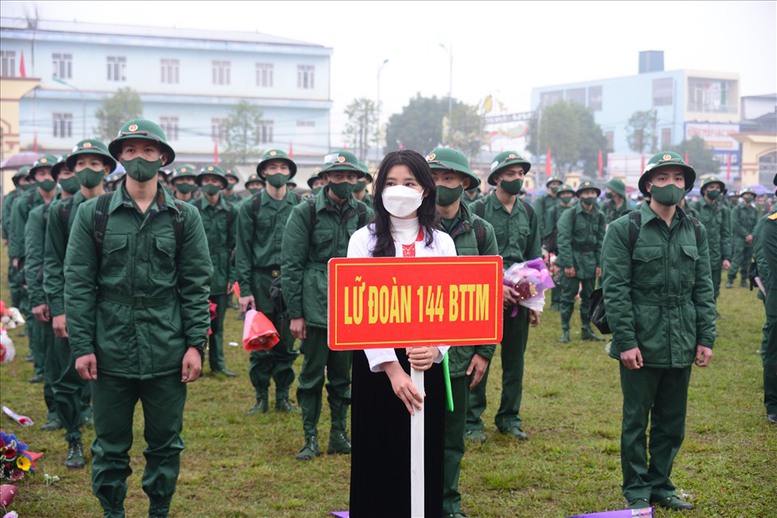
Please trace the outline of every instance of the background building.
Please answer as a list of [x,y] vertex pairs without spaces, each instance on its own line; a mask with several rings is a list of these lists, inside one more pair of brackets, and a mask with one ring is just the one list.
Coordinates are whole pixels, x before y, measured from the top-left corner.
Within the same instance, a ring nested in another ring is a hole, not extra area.
[[93,136],[98,125],[95,113],[103,101],[121,88],[129,87],[139,93],[143,104],[143,117],[160,123],[177,155],[177,161],[198,164],[213,162],[217,140],[219,152],[224,153],[223,128],[231,108],[243,100],[258,105],[262,112],[256,145],[259,151],[273,147],[291,151],[302,169],[319,167],[323,156],[330,150],[330,62],[332,48],[258,33],[191,30],[54,21],[2,18],[2,76],[7,77],[40,77],[39,85],[21,98],[19,109],[19,145],[23,151],[36,145],[41,152],[63,153],[79,140]]
[[742,97],[742,119],[739,133],[733,136],[741,144],[742,160],[742,187],[757,185],[765,186],[772,192],[772,182],[777,169],[777,93],[776,94]]

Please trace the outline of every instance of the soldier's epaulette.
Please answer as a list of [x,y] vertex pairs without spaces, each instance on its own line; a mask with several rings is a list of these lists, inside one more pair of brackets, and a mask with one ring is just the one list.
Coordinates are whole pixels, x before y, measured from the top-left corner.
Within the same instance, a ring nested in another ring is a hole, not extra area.
[[777,211],[776,211],[767,217],[769,218],[767,219],[773,220],[773,221],[777,220]]

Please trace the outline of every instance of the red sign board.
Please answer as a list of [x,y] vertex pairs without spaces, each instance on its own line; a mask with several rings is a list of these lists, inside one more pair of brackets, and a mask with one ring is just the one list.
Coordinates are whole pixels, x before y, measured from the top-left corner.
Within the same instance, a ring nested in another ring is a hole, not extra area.
[[328,262],[328,342],[331,350],[356,350],[372,348],[399,348],[428,345],[477,345],[501,342],[503,313],[502,304],[502,258],[498,256],[458,256],[460,257],[334,258]]

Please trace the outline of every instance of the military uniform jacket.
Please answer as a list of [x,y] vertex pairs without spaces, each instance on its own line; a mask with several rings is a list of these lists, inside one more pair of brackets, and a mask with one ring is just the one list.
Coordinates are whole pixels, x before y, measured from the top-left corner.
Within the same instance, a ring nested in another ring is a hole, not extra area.
[[25,228],[25,255],[24,270],[30,306],[32,308],[47,303],[43,289],[43,281],[44,249],[46,230],[46,222],[51,204],[42,204],[30,210]]
[[709,240],[709,254],[711,267],[714,269],[719,269],[723,260],[731,260],[732,254],[732,240],[730,210],[722,204],[719,200],[713,204],[708,204],[703,198],[696,206],[699,221],[705,226]]
[[560,268],[575,267],[575,277],[581,279],[590,279],[595,278],[596,268],[600,266],[601,254],[606,225],[604,216],[596,207],[589,213],[584,210],[581,202],[564,212],[557,223],[557,240],[559,252],[555,264]]
[[477,188],[475,197],[471,199],[467,194],[467,191],[464,191],[461,196],[461,200],[465,206],[469,206],[476,201],[484,197],[483,193]]
[[[758,275],[768,295],[770,286],[775,285],[777,288],[777,283],[773,283],[771,279],[771,270],[765,247],[765,239],[769,236],[765,236],[764,229],[771,224],[772,231],[777,224],[777,212],[760,217],[753,233],[754,238],[753,243],[753,256],[756,262],[758,270]],[[771,307],[767,306],[767,316],[777,316],[777,294],[771,298]],[[762,300],[766,301],[766,296],[758,289],[758,298]]]
[[744,243],[744,238],[748,235],[752,235],[758,219],[758,210],[752,205],[748,205],[740,204],[733,209],[731,215],[731,226],[735,241],[748,247],[753,245]]
[[16,188],[3,197],[2,198],[2,237],[5,239],[9,239],[10,233],[10,226],[12,209],[14,202],[22,191],[22,188]]
[[616,207],[614,201],[610,199],[605,205],[605,211],[606,221],[608,224],[622,216],[632,211],[633,209],[629,201],[630,200],[624,200],[623,204],[619,207]]
[[[715,306],[710,269],[707,231],[702,225],[697,228],[681,209],[677,211],[669,228],[646,203],[640,207],[641,227],[632,253],[628,217],[620,218],[611,224],[605,236],[602,253],[603,263],[603,290],[607,319],[613,334],[610,356],[618,358],[620,353],[636,347],[640,348],[645,366],[656,368],[685,368],[692,365],[697,344],[712,348],[715,336]],[[697,244],[697,229],[700,237]]]
[[534,202],[533,207],[537,216],[539,225],[540,236],[543,237],[552,231],[550,213],[552,209],[559,201],[557,197],[554,197],[546,193],[542,195]]
[[[96,353],[98,371],[119,377],[147,379],[181,372],[181,360],[189,346],[203,346],[210,324],[208,297],[212,268],[205,234],[197,208],[185,203],[176,204],[171,195],[160,186],[157,198],[143,215],[122,185],[111,196],[102,250],[99,258],[95,238],[95,214],[99,197],[80,204],[70,235],[65,258],[65,305],[70,343],[74,358]],[[179,255],[172,214],[181,214],[184,221]]]
[[[450,235],[456,247],[457,255],[462,256],[485,255],[498,255],[498,248],[493,226],[478,216],[470,213],[465,204],[461,204],[459,212],[455,219],[450,223],[443,221],[444,231]],[[490,361],[493,356],[496,347],[495,343],[478,346],[467,346],[451,347],[448,351],[450,376],[455,377],[464,377],[474,354],[479,355]],[[485,228],[483,243],[480,247],[476,237],[475,220]]]
[[25,228],[29,215],[30,211],[36,207],[44,204],[44,200],[37,187],[27,192],[23,193],[15,202],[13,206],[13,212],[11,220],[11,233],[9,237],[9,256],[12,258],[23,258],[25,255]]
[[[239,284],[241,296],[254,296],[256,304],[260,309],[269,302],[269,284],[259,293],[252,293],[252,273],[258,270],[269,274],[270,279],[273,271],[280,271],[282,242],[287,220],[294,206],[299,203],[299,198],[291,189],[287,189],[285,197],[281,200],[275,200],[263,189],[244,201],[238,209],[236,255],[236,278]],[[258,213],[255,208],[256,201],[260,202]]]
[[[371,219],[372,211],[362,203],[351,198],[341,206],[337,206],[329,196],[329,188],[324,186],[315,197],[314,202],[304,201],[295,206],[291,211],[282,240],[281,271],[283,298],[288,310],[290,319],[304,318],[307,325],[322,328],[327,327],[327,262],[331,257],[346,257],[349,238],[358,228],[358,218],[357,206],[362,205],[361,211],[366,211],[366,223]],[[315,224],[311,226],[311,212],[308,203],[314,203],[315,216]]]
[[552,233],[553,229],[557,227],[558,221],[563,213],[570,209],[575,207],[575,203],[572,203],[568,206],[564,206],[559,202],[552,208],[549,214],[547,222],[548,232],[542,237],[546,237]]
[[476,202],[469,207],[471,213],[480,215],[493,226],[500,254],[503,258],[504,266],[506,268],[517,262],[521,262],[541,257],[541,246],[538,216],[536,210],[530,218],[523,201],[517,197],[511,213],[507,211],[494,192]]
[[192,203],[199,211],[205,233],[207,238],[209,253],[213,269],[210,281],[210,295],[216,295],[226,294],[228,284],[235,281],[232,264],[233,252],[235,248],[236,225],[235,223],[236,217],[233,206],[220,195],[216,204],[212,206],[204,196],[198,199]]
[[[68,200],[58,200],[51,203],[47,225],[45,244],[44,271],[43,287],[52,317],[65,314],[64,291],[65,286],[64,267],[67,242],[78,208],[86,199],[80,191]],[[62,221],[62,208],[64,204],[70,204],[69,216],[67,221]]]

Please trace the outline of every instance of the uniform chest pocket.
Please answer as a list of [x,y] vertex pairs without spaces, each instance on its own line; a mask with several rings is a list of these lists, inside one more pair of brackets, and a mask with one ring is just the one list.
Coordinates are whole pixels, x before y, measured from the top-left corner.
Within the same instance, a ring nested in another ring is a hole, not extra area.
[[680,255],[679,266],[683,281],[692,285],[695,281],[695,276],[696,264],[699,258],[698,248],[694,245],[681,245],[680,247],[682,252]]
[[129,246],[128,244],[129,236],[123,235],[110,234],[105,236],[103,244],[102,253],[101,275],[108,277],[126,277],[126,270],[129,259]]
[[335,231],[327,229],[316,229],[313,233],[312,243],[314,247],[311,255],[314,260],[319,261],[325,261],[334,256],[333,249],[332,251]]
[[169,280],[175,272],[176,267],[175,262],[175,240],[171,238],[161,237],[155,237],[150,259],[150,274],[152,278],[163,280]]
[[663,251],[662,247],[650,246],[642,246],[644,247],[635,248],[632,255],[632,265],[633,267],[632,278],[645,285],[658,284],[664,284],[665,280],[664,278]]

